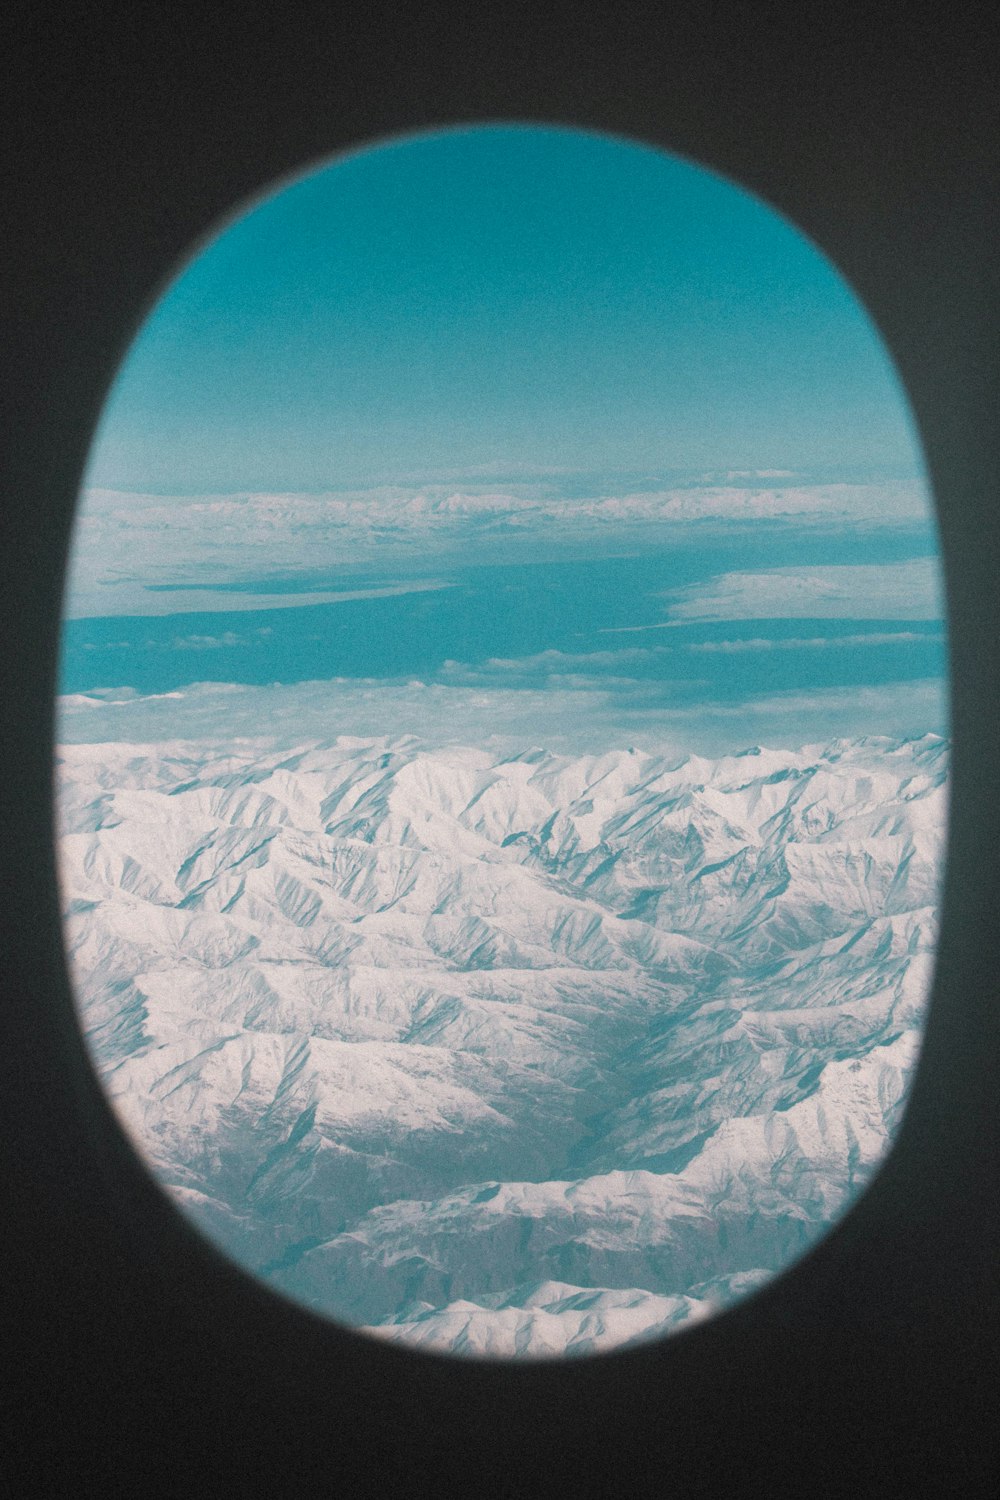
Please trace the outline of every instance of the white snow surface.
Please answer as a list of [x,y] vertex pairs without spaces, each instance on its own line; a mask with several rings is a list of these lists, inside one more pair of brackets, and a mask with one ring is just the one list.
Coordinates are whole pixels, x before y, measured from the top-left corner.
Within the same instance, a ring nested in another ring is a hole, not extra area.
[[887,1153],[916,1060],[931,976],[947,797],[948,743],[930,734],[915,740],[864,739],[790,751],[757,749],[715,760],[629,751],[569,758],[534,748],[501,760],[484,748],[429,749],[414,739],[341,739],[288,750],[197,742],[63,745],[57,755],[60,868],[68,952],[87,1043],[118,1115],[175,1200],[232,1257],[306,1305],[391,1340],[461,1354],[527,1358],[595,1352],[663,1333],[710,1314],[790,1264],[855,1199]]

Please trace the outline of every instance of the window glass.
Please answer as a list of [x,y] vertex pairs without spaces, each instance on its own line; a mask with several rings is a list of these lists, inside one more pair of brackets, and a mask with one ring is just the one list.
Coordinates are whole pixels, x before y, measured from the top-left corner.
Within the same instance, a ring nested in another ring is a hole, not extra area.
[[221,228],[168,286],[134,341],[105,405],[80,499],[64,610],[57,760],[60,878],[71,971],[86,1045],[121,1124],[170,1197],[225,1253],[283,1294],[378,1337],[456,1355],[524,1358],[590,1354],[685,1328],[751,1292],[792,1262],[855,1202],[893,1143],[919,1051],[936,938],[949,757],[944,608],[934,511],[912,418],[885,346],[850,288],[818,248],[764,203],[701,167],[631,142],[567,129],[508,125],[446,130],[375,145],[284,185]]

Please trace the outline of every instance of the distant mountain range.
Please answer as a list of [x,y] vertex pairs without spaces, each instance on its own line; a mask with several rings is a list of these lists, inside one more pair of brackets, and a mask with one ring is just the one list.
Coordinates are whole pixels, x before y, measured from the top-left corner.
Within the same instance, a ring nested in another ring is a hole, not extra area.
[[118,1114],[171,1196],[235,1259],[305,1304],[386,1337],[467,1354],[572,1354],[624,1344],[705,1316],[786,1266],[852,1202],[885,1154],[901,1114],[930,984],[947,793],[948,743],[933,734],[909,742],[874,739],[683,761],[632,751],[571,759],[535,749],[498,761],[483,749],[427,749],[414,740],[351,740],[271,752],[255,744],[64,745],[58,755],[61,874],[71,966],[88,1044]]

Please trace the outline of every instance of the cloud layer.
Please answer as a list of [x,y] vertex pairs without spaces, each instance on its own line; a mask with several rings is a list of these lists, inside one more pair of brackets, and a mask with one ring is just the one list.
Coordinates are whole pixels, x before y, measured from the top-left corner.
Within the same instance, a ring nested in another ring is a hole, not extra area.
[[[740,480],[587,496],[561,494],[552,481],[502,487],[427,485],[320,494],[261,494],[156,496],[91,488],[85,492],[78,514],[66,608],[67,617],[171,613],[185,610],[271,608],[372,596],[366,589],[313,593],[227,593],[218,587],[274,577],[303,581],[340,570],[427,567],[438,557],[471,562],[499,557],[531,559],[566,546],[660,544],[688,524],[781,521],[807,526],[880,527],[928,522],[932,513],[926,488],[918,481],[871,484],[812,484]],[[379,586],[399,590],[435,585],[404,578]]]
[[568,673],[551,674],[539,687],[509,687],[499,680],[436,683],[346,679],[253,687],[221,683],[197,683],[178,692],[141,696],[122,688],[60,698],[58,740],[68,743],[262,739],[277,746],[348,737],[414,736],[430,745],[474,744],[522,747],[530,744],[565,753],[586,753],[632,745],[639,749],[718,755],[760,744],[779,749],[861,735],[916,736],[927,732],[948,733],[946,685],[936,677],[869,687],[834,687],[805,692],[771,693],[732,703],[671,704],[669,684]]
[[941,570],[936,558],[926,557],[891,563],[786,567],[754,572],[729,572],[680,592],[667,609],[671,621],[717,620],[757,618],[940,619],[943,613]]

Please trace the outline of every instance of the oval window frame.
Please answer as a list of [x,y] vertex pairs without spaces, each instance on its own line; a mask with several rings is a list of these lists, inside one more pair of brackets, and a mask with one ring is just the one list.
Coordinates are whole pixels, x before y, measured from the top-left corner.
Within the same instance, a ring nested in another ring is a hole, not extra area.
[[[832,265],[879,337],[914,425],[917,448],[924,461],[929,496],[938,522],[939,551],[950,648],[952,619],[947,560],[936,490],[931,476],[929,456],[910,391],[883,327],[839,260],[785,208],[723,167],[649,137],[567,120],[538,120],[520,116],[485,119],[465,117],[434,126],[358,139],[335,153],[316,156],[238,199],[207,225],[160,278],[154,292],[148,295],[108,379],[87,446],[88,461],[94,437],[110,393],[147,318],[192,263],[232,225],[261,204],[314,173],[334,167],[340,160],[408,139],[483,125],[542,126],[597,135],[623,144],[668,153],[694,168],[709,172],[759,200]],[[229,1256],[176,1205],[109,1105],[105,1090],[84,1042],[76,1003],[72,1000],[73,1016],[90,1078],[83,1088],[92,1101],[94,1083],[110,1116],[111,1132],[119,1138],[119,1148],[112,1154],[101,1153],[102,1166],[116,1160],[116,1177],[122,1166],[121,1145],[169,1209],[226,1266],[277,1301],[349,1337],[375,1343],[371,1336],[327,1313],[314,1312],[276,1286],[260,1281],[245,1265]],[[920,1077],[924,1070],[927,1038],[938,985],[939,940],[934,955],[933,978],[927,995],[918,1061],[905,1095],[901,1121],[890,1144],[865,1187],[820,1234],[816,1240],[764,1284],[713,1314],[708,1322],[714,1324],[742,1311],[745,1305],[781,1296],[787,1278],[795,1276],[857,1213],[873,1193],[899,1149]],[[459,1361],[449,1352],[432,1351],[402,1342],[391,1346],[413,1357],[452,1364],[551,1369],[565,1361],[559,1356],[522,1361],[507,1356],[467,1355]],[[660,1347],[699,1337],[706,1324],[701,1321],[650,1339],[650,1345]],[[950,882],[952,823],[950,806],[938,889],[943,903]],[[586,1363],[615,1359],[634,1352],[630,1348],[587,1352]],[[949,672],[945,693],[951,709],[953,679]],[[73,988],[63,946],[68,990],[72,998]],[[72,516],[74,527],[81,493],[78,487]],[[64,577],[69,557],[69,544],[64,551]]]

